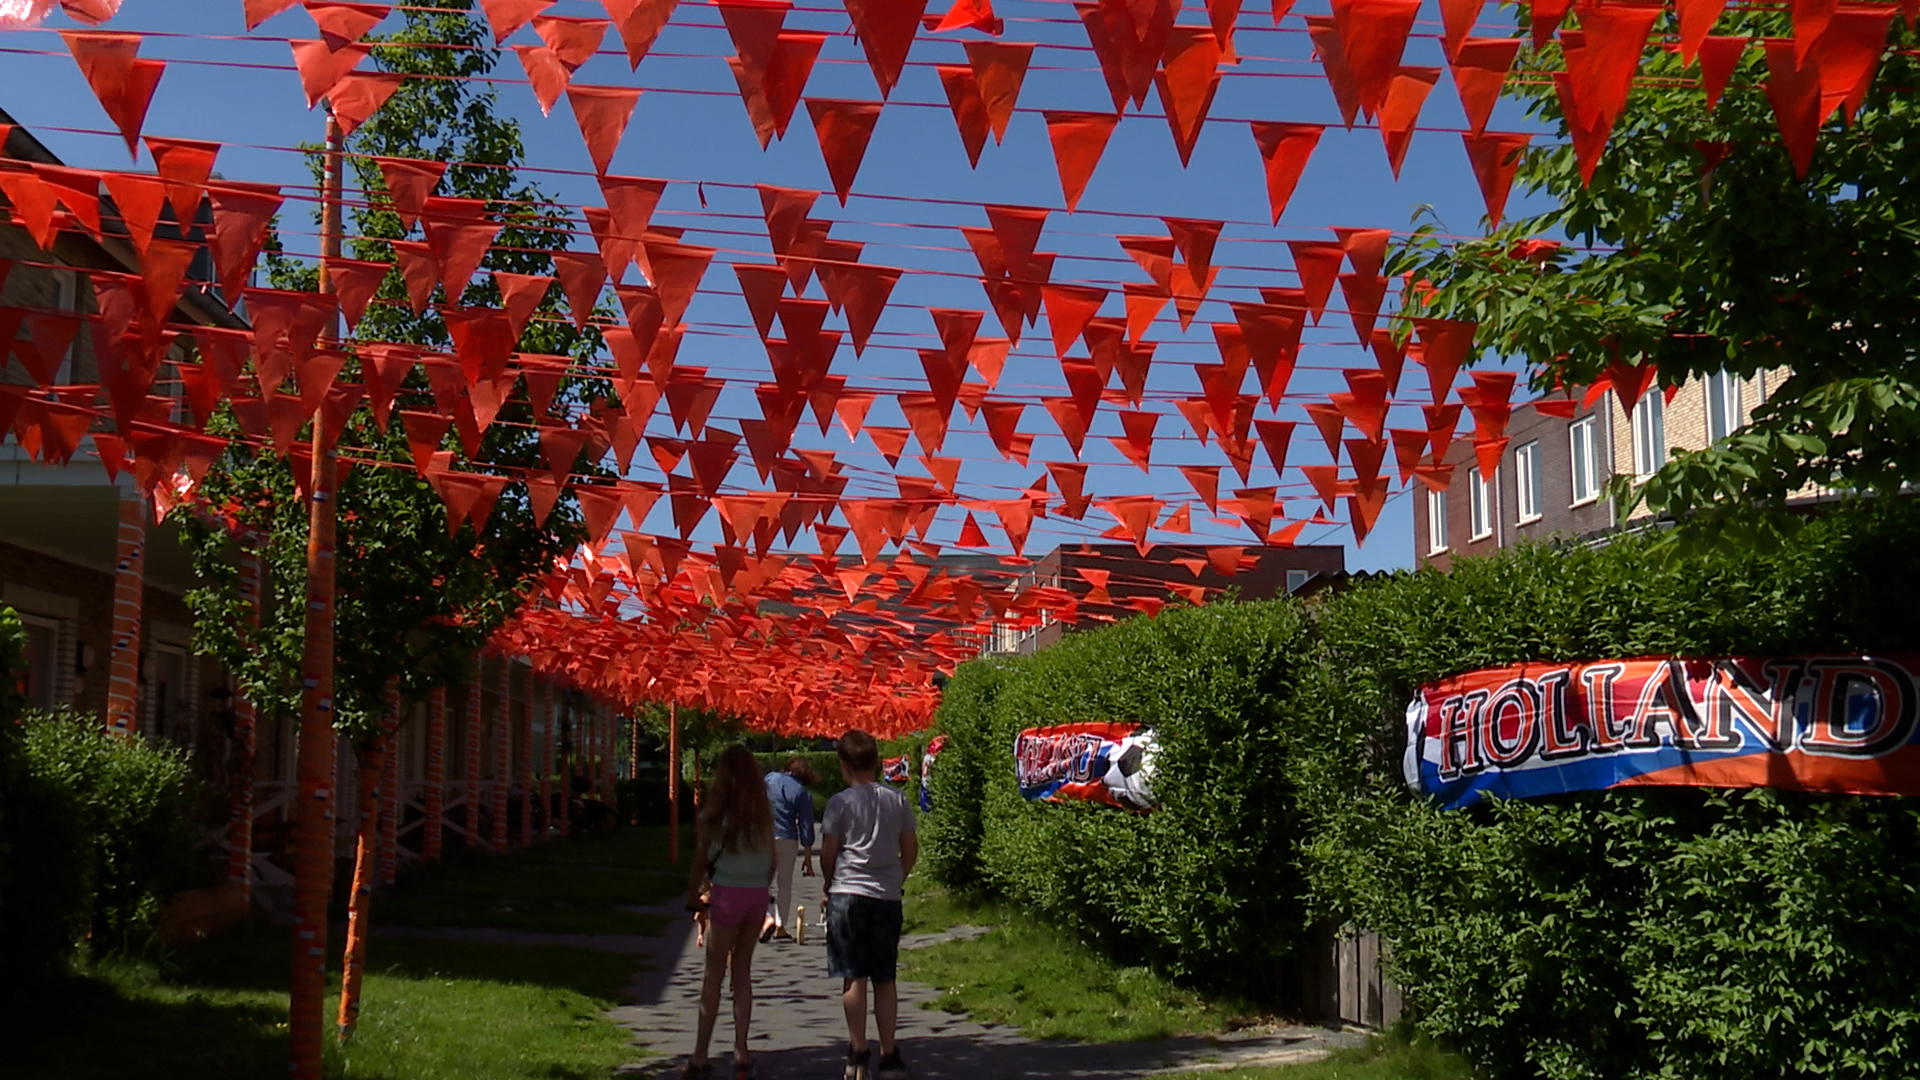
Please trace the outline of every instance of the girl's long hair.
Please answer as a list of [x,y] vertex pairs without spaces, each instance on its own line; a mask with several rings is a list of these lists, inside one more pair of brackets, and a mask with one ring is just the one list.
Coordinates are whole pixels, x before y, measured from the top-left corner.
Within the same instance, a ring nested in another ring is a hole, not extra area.
[[737,853],[744,845],[750,850],[770,849],[773,823],[771,806],[757,760],[745,745],[735,744],[723,752],[717,764],[701,813],[709,835],[717,837],[726,852]]

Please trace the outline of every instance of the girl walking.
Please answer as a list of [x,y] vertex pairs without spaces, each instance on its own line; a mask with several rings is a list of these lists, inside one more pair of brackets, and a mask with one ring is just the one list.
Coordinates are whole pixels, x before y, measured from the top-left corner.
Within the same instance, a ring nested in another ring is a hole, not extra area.
[[[756,759],[744,745],[735,745],[722,754],[698,818],[694,859],[689,878],[686,903],[689,911],[707,910],[706,961],[695,1048],[683,1075],[688,1080],[705,1080],[714,1074],[708,1052],[717,1017],[723,980],[732,972],[734,1037],[733,1080],[751,1080],[755,1072],[748,1048],[752,1009],[751,961],[768,907],[770,885],[775,871],[772,810]],[[710,900],[702,902],[701,890],[710,885]]]

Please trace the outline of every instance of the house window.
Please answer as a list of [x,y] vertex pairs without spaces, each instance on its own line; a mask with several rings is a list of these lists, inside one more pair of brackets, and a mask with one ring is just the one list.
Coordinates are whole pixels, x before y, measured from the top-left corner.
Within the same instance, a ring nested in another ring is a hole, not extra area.
[[53,620],[22,614],[20,619],[26,632],[26,648],[23,692],[29,707],[50,712],[57,705],[56,690],[59,635],[59,624]]
[[1471,539],[1476,541],[1484,539],[1491,535],[1493,527],[1493,498],[1492,494],[1493,484],[1477,469],[1471,473],[1470,509]]
[[1569,428],[1572,506],[1578,506],[1598,500],[1600,481],[1597,457],[1596,417],[1588,416],[1575,421]]
[[1744,421],[1743,408],[1743,386],[1739,377],[1730,372],[1723,370],[1708,376],[1705,383],[1706,395],[1707,431],[1709,442],[1718,442],[1726,438],[1741,427]]
[[1541,477],[1541,459],[1539,442],[1535,441],[1523,445],[1516,450],[1514,463],[1515,473],[1518,517],[1522,523],[1538,520],[1541,516],[1540,503]]
[[1649,476],[1660,468],[1667,455],[1667,444],[1664,429],[1664,395],[1656,388],[1640,398],[1633,411],[1632,424],[1636,476],[1643,478]]
[[1447,508],[1446,493],[1442,491],[1428,490],[1426,496],[1429,548],[1430,554],[1444,551],[1448,548],[1447,527]]
[[1286,587],[1289,594],[1298,593],[1315,576],[1311,570],[1293,568],[1286,571]]

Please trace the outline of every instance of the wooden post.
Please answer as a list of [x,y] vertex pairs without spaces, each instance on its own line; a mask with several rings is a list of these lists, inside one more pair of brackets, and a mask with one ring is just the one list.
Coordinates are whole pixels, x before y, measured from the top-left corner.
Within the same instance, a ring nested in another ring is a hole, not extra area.
[[505,854],[508,848],[509,835],[507,822],[511,768],[510,758],[512,735],[510,702],[511,658],[504,655],[499,658],[495,714],[493,724],[493,778],[491,789],[492,826],[490,832],[491,847],[496,854]]
[[526,699],[519,724],[521,751],[515,774],[520,778],[520,825],[518,841],[523,849],[531,844],[534,836],[533,820],[535,763],[533,720],[537,700],[539,681],[535,673],[528,670]]
[[144,581],[144,552],[146,536],[145,496],[131,487],[118,488],[119,497],[111,645],[108,669],[108,688],[105,725],[109,733],[129,738],[138,732],[139,666],[142,650],[142,612]]
[[465,842],[469,849],[476,851],[483,842],[479,822],[479,814],[482,803],[482,742],[483,720],[481,695],[484,675],[484,657],[476,656],[473,663],[472,676],[467,686],[464,704],[466,739],[463,785],[465,828]]
[[669,811],[669,834],[668,839],[670,862],[675,865],[679,864],[680,816],[680,766],[679,728],[677,717],[677,704],[669,704],[668,762],[667,775]]
[[[257,744],[257,717],[253,701],[235,685],[231,699],[234,721],[233,729],[238,758],[231,781],[231,802],[228,835],[228,880],[240,888],[242,910],[251,909],[254,773]],[[262,584],[262,563],[253,547],[242,545],[239,556],[239,586],[241,597],[246,606],[246,621],[250,628],[257,624]]]
[[428,700],[422,848],[423,861],[436,861],[442,856],[444,813],[446,688],[442,686],[433,689]]
[[551,838],[555,833],[553,792],[554,786],[553,781],[556,758],[558,697],[561,691],[557,685],[549,685],[545,697],[545,706],[542,713],[542,753],[540,771],[539,793],[544,824],[543,839]]
[[[328,898],[333,875],[335,742],[333,693],[335,570],[334,566],[336,453],[321,412],[312,425],[302,710],[299,732],[298,799],[294,837],[295,889],[293,956],[289,1024],[292,1080],[321,1080]],[[338,121],[329,113],[322,198],[322,251],[327,258],[340,255],[344,140]],[[321,291],[331,294],[335,287],[323,264],[320,279]]]
[[399,811],[398,796],[400,785],[398,732],[402,723],[401,702],[397,681],[390,681],[386,691],[385,710],[386,714],[380,767],[384,778],[381,784],[377,840],[378,864],[378,882],[381,887],[389,887],[397,883],[397,842]]

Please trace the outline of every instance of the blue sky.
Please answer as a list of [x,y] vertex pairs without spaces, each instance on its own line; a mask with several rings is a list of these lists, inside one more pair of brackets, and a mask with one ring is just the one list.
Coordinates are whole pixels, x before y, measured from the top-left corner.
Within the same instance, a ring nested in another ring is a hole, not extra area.
[[[1115,233],[1162,233],[1154,214],[1229,221],[1214,260],[1226,268],[1190,333],[1181,333],[1170,309],[1151,335],[1158,340],[1151,394],[1198,394],[1191,364],[1218,360],[1207,322],[1232,320],[1225,300],[1257,300],[1256,286],[1298,284],[1283,239],[1332,239],[1328,226],[1409,228],[1416,210],[1426,206],[1451,233],[1477,233],[1484,210],[1457,133],[1464,123],[1451,80],[1443,75],[1422,111],[1419,131],[1396,183],[1375,128],[1344,130],[1300,16],[1325,12],[1324,0],[1303,0],[1276,32],[1262,0],[1247,2],[1236,41],[1243,63],[1227,72],[1189,166],[1182,169],[1155,95],[1121,122],[1074,215],[1065,213],[1043,119],[1035,109],[1108,110],[1110,98],[1069,3],[1004,0],[1005,40],[1040,42],[1005,144],[988,143],[977,170],[969,168],[933,63],[965,63],[960,34],[922,35],[878,125],[848,207],[838,207],[803,105],[784,139],[761,152],[722,57],[733,49],[712,5],[684,0],[647,60],[632,74],[614,39],[573,77],[576,83],[646,87],[611,173],[674,180],[654,222],[692,229],[686,239],[723,249],[687,319],[695,324],[679,359],[740,380],[767,379],[767,364],[726,261],[769,262],[753,182],[826,190],[814,214],[843,221],[832,235],[867,242],[863,262],[948,274],[906,274],[862,359],[844,345],[832,369],[859,385],[925,390],[914,348],[936,344],[926,306],[987,309],[976,266],[954,226],[985,223],[979,202],[1054,207],[1039,247],[1060,253],[1053,280],[1097,282],[1114,290],[1102,315],[1121,315],[1119,282],[1147,280],[1111,239]],[[296,8],[246,34],[239,0],[128,0],[111,29],[148,32],[141,54],[177,62],[166,71],[147,122],[146,133],[225,142],[218,168],[225,177],[300,185],[310,182],[299,156],[279,148],[320,137],[322,114],[306,111],[284,39],[317,37],[310,18]],[[0,104],[73,165],[129,168],[118,136],[61,131],[111,126],[53,30],[73,25],[56,14],[46,30],[0,33]],[[1151,472],[1143,475],[1100,437],[1121,432],[1111,408],[1103,409],[1085,446],[1091,492],[1191,498],[1176,464],[1224,464],[1217,447],[1203,447],[1164,399]],[[601,202],[577,128],[564,101],[544,118],[510,55],[497,70],[500,108],[519,119],[541,185],[569,204]],[[1038,433],[1031,468],[1001,461],[983,427],[957,411],[943,455],[966,457],[962,498],[1007,498],[1071,452],[1042,409],[1030,406],[1021,427]],[[1329,126],[1279,227],[1269,227],[1260,162],[1246,120],[1322,122]],[[786,26],[831,33],[807,87],[807,96],[878,100],[878,90],[837,3],[806,0]],[[1290,393],[1303,400],[1346,388],[1338,369],[1373,366],[1343,315],[1332,311],[1306,337]],[[1347,525],[1309,527],[1302,541],[1346,543],[1352,570],[1411,565],[1411,498],[1395,493],[1367,545],[1355,550]],[[1063,393],[1062,377],[1044,320],[1025,334],[1000,383],[1009,394]],[[865,436],[851,444],[837,425],[824,437],[805,421],[795,446],[832,448],[857,474],[848,495],[892,495],[887,465]],[[1096,509],[1083,522],[1037,521],[1027,554],[1091,536],[1113,522]],[[1291,462],[1304,465],[1330,460],[1310,422],[1292,397],[1277,418],[1298,421]],[[1403,62],[1442,66],[1437,6],[1427,5]],[[1389,424],[1418,427],[1423,372],[1410,370]],[[1318,503],[1294,469],[1278,479],[1289,518],[1307,517]],[[1223,543],[1250,543],[1246,529],[1213,522],[1196,506],[1195,528]],[[724,395],[715,417],[759,416],[748,388]],[[559,0],[549,14],[603,17],[594,0]],[[1496,130],[1534,129],[1505,102],[1491,125]],[[933,539],[951,541],[964,515],[945,508]],[[901,427],[905,423],[884,399],[870,421]],[[1179,22],[1204,24],[1204,4],[1189,0]],[[703,181],[711,212],[748,218],[702,216],[695,181]],[[1262,454],[1250,483],[1277,483]],[[757,238],[701,233],[701,227],[762,232]],[[647,524],[668,530],[664,502]],[[900,471],[921,473],[910,446]],[[755,479],[744,459],[733,483]],[[651,431],[668,433],[664,407]],[[981,334],[1000,332],[989,312]],[[538,43],[530,29],[510,42]],[[1000,542],[991,514],[980,522]],[[1227,468],[1221,489],[1239,486]],[[1508,213],[1528,205],[1517,192]]]

